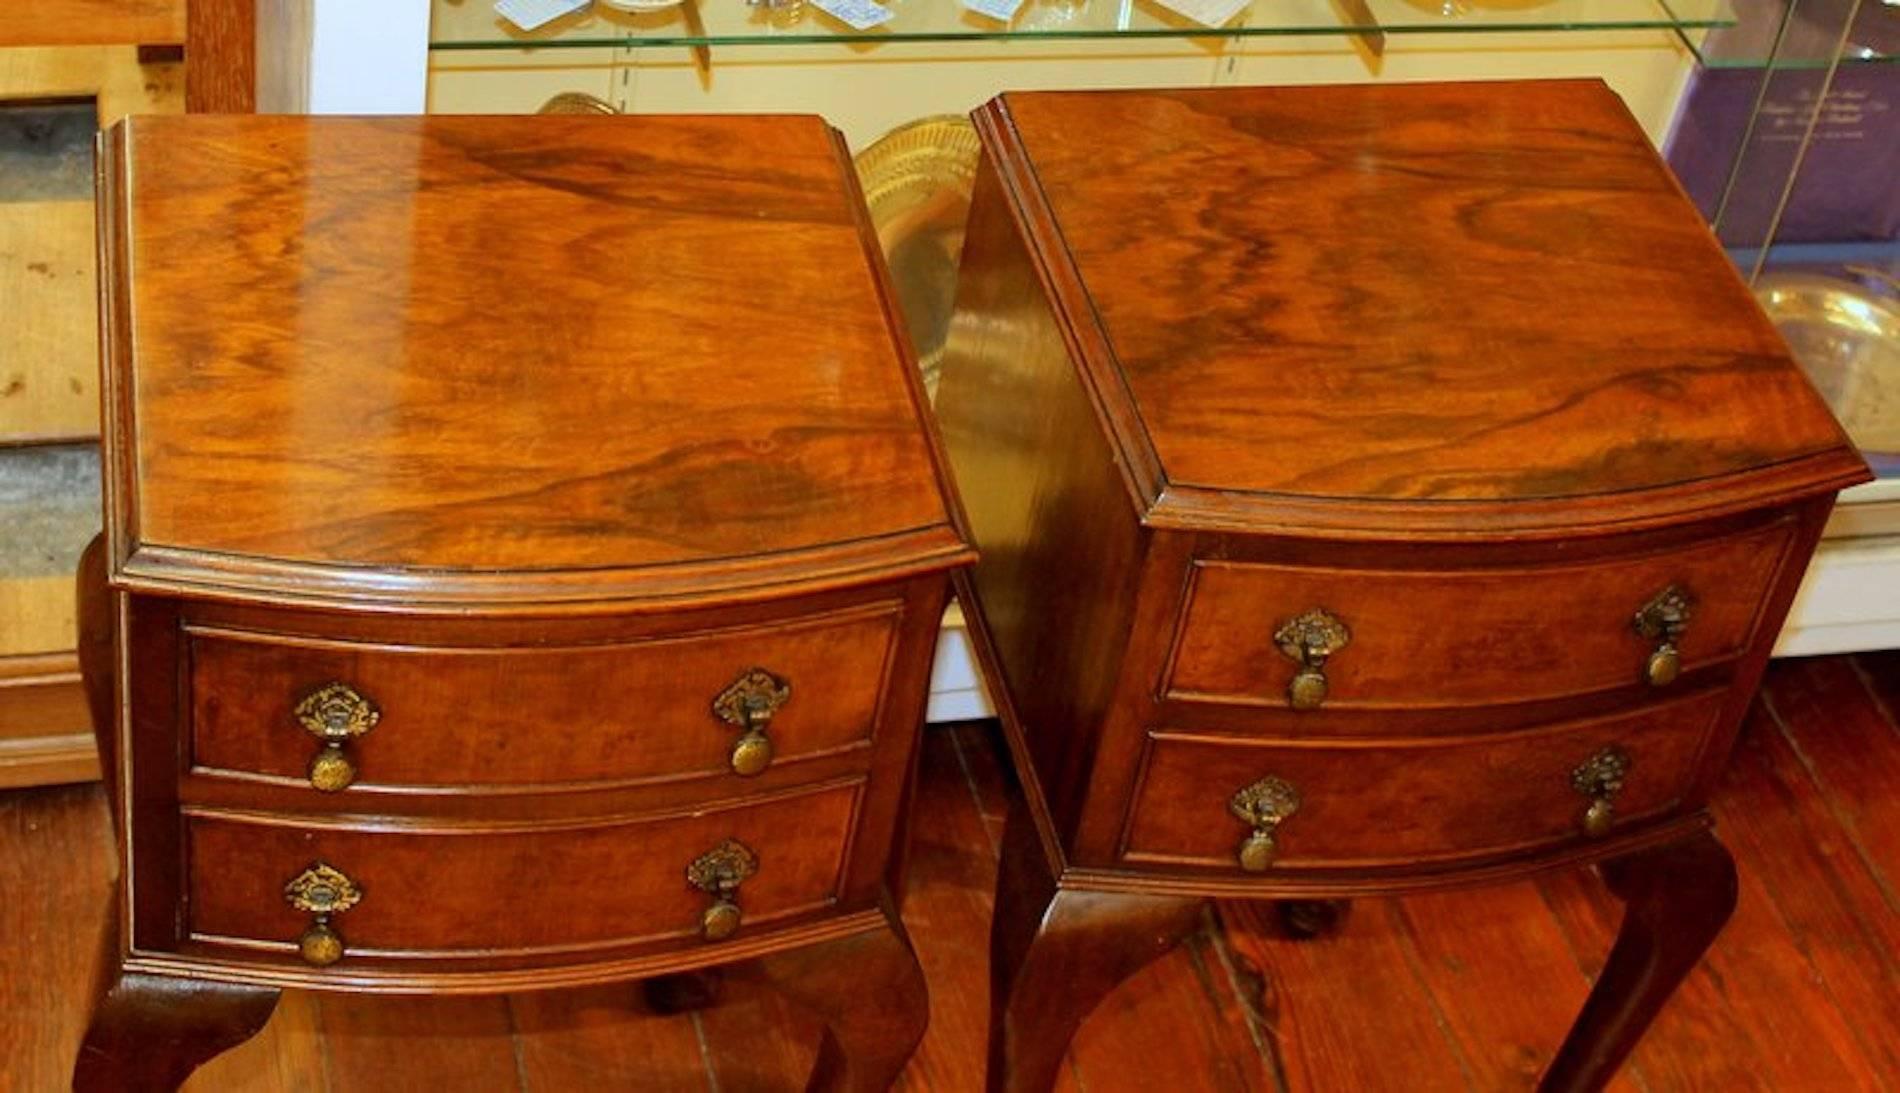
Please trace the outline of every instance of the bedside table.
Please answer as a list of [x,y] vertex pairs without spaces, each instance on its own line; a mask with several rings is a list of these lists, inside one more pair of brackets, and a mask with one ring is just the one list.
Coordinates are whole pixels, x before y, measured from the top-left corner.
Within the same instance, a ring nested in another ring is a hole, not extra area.
[[137,118],[108,135],[101,160],[106,378],[106,535],[88,554],[81,583],[87,675],[114,793],[123,869],[106,980],[74,1074],[79,1090],[158,1088],[258,1030],[282,988],[382,992],[501,992],[634,979],[741,960],[826,1022],[813,1089],[884,1090],[923,1033],[927,997],[889,888],[949,571],[971,560],[842,140],[815,118]]
[[1628,912],[1608,965],[1542,1087],[1587,1090],[1605,1082],[1731,912],[1736,878],[1703,810],[1836,491],[1868,474],[1621,103],[1602,84],[1574,82],[1007,95],[977,112],[984,153],[937,410],[981,558],[966,596],[1028,800],[1008,828],[994,930],[991,1089],[1048,1090],[1073,1029],[1116,984],[1193,929],[1208,897],[1322,901],[1521,878],[1537,870],[1598,863]]

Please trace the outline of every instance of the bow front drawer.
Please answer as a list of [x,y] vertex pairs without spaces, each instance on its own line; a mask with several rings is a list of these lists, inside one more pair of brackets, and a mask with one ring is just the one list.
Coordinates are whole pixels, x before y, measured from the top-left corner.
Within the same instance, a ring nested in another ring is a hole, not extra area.
[[1780,521],[1745,532],[1666,550],[1562,564],[1480,564],[1459,568],[1350,568],[1213,560],[1194,563],[1178,637],[1166,673],[1165,696],[1176,700],[1308,710],[1455,707],[1541,700],[1642,684],[1666,690],[1682,672],[1736,658],[1756,632],[1769,588],[1792,544],[1793,524]]
[[260,778],[345,793],[376,789],[517,790],[636,784],[688,778],[743,779],[773,767],[869,748],[890,669],[903,608],[893,601],[764,624],[593,644],[494,647],[398,645],[190,627],[191,771],[199,776]]
[[428,826],[363,830],[283,816],[199,815],[189,816],[189,939],[195,943],[279,950],[318,967],[398,959],[466,958],[520,960],[735,938],[789,918],[828,908],[837,897],[862,783],[847,783],[736,807],[595,823],[565,823],[519,828]]
[[1600,837],[1626,824],[1668,814],[1685,798],[1722,706],[1723,691],[1706,691],[1620,714],[1515,732],[1478,735],[1461,740],[1385,740],[1351,744],[1268,741],[1159,729],[1150,732],[1124,834],[1121,858],[1130,863],[1206,868],[1242,873],[1339,867],[1370,868],[1493,856]]

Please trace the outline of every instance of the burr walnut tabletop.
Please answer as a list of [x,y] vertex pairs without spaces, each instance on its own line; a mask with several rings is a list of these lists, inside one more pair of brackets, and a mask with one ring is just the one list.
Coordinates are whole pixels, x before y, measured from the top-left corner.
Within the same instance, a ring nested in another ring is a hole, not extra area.
[[712,965],[743,965],[816,1014],[826,1026],[812,1089],[883,1090],[923,1032],[925,987],[890,902],[930,663],[952,570],[971,560],[920,384],[841,139],[816,118],[390,118],[138,118],[108,133],[101,162],[107,531],[82,563],[83,662],[115,799],[123,866],[102,991],[74,1079],[85,1091],[162,1087],[261,1026],[282,987],[387,992],[495,992],[674,976]]
[[1867,477],[1862,463],[1620,101],[1598,82],[1007,94],[976,112],[983,148],[937,409],[978,549],[966,599],[1029,802],[1008,828],[993,940],[992,1090],[1048,1090],[1070,1033],[1108,991],[1195,925],[1207,896],[1277,900],[1290,931],[1319,933],[1351,896],[1514,878],[1541,869],[1596,863],[1629,910],[1604,974],[1542,1084],[1546,1090],[1591,1090],[1606,1081],[1733,907],[1734,872],[1704,808],[1836,491]]

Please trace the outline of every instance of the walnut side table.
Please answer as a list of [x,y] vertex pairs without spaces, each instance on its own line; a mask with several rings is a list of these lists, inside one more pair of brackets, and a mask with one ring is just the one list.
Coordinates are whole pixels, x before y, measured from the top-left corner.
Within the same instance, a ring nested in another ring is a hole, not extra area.
[[926,990],[890,900],[929,669],[951,571],[970,561],[933,429],[841,139],[815,118],[138,118],[108,135],[101,162],[105,333],[107,532],[89,553],[81,583],[87,673],[112,785],[123,867],[105,979],[74,1077],[80,1091],[164,1088],[264,1024],[282,987],[358,992],[500,992],[630,980],[743,961],[826,1024],[812,1088],[870,1093],[888,1087],[924,1030]]
[[1539,870],[1597,864],[1628,910],[1607,967],[1542,1083],[1545,1090],[1593,1090],[1608,1078],[1729,916],[1735,874],[1704,809],[1835,493],[1868,473],[1620,102],[1598,82],[1009,94],[977,112],[986,158],[977,184],[938,410],[978,549],[970,598],[1028,804],[1009,824],[994,930],[991,1090],[1046,1091],[1077,1024],[1116,984],[1191,930],[1207,897],[1319,901],[1521,878]]

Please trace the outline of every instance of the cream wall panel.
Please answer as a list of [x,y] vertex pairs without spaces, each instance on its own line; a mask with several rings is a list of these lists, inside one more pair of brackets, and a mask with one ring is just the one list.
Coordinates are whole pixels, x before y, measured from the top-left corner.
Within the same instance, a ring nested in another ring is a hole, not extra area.
[[929,114],[966,113],[1004,89],[1206,86],[1213,82],[1223,55],[1221,40],[1134,42],[1113,41],[838,44],[766,47],[711,46],[711,64],[700,70],[684,48],[626,50],[617,105],[633,113],[747,112],[816,112],[841,129],[855,151],[900,124]]
[[1671,32],[1647,30],[1550,33],[1509,33],[1474,35],[1420,35],[1387,37],[1384,58],[1371,58],[1346,38],[1331,37],[1240,40],[1231,51],[1219,77],[1222,83],[1277,84],[1600,77],[1622,97],[1653,142],[1661,144],[1693,66],[1693,57]]
[[575,90],[612,101],[616,86],[616,50],[610,47],[594,49],[440,51],[429,54],[427,108],[430,113],[459,114],[520,114],[533,112],[556,94]]
[[929,114],[966,112],[1003,89],[1147,87],[1596,76],[1602,78],[1624,98],[1653,141],[1661,142],[1692,66],[1692,58],[1672,34],[1660,31],[1391,36],[1383,58],[1375,58],[1343,36],[1137,41],[886,43],[846,42],[780,46],[713,46],[703,67],[682,47],[432,53],[428,104],[434,113],[526,112],[560,91],[585,91],[635,113],[816,112],[826,116],[858,149],[898,124]]

